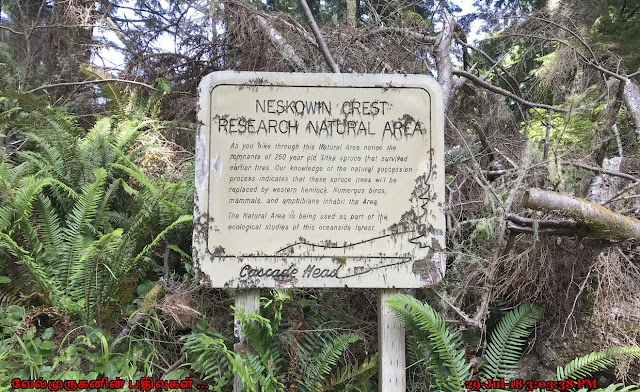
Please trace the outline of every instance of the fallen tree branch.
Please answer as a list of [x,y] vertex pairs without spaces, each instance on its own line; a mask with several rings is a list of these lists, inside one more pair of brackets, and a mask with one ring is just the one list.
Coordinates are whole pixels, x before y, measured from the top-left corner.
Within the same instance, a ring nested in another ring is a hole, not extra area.
[[517,94],[522,94],[518,82],[512,74],[501,64],[502,60],[498,61],[495,60],[489,55],[481,49],[469,44],[458,38],[455,40],[466,49],[467,48],[472,50],[478,53],[492,64],[493,64],[503,72],[505,76],[499,75],[514,91]]
[[162,277],[145,296],[142,307],[138,310],[135,313],[129,320],[125,326],[109,346],[109,353],[115,353],[135,326],[147,316],[151,305],[156,302],[157,298],[162,292],[164,285]]
[[495,86],[477,76],[470,73],[459,69],[453,69],[453,74],[459,76],[463,77],[473,82],[477,85],[495,93],[505,96],[527,107],[544,109],[565,113],[569,111],[566,109],[549,105],[528,101],[508,91],[497,86]]
[[256,15],[256,18],[261,27],[265,30],[272,44],[284,59],[291,64],[296,71],[306,71],[306,66],[303,60],[298,55],[295,50],[273,26],[266,18],[260,15]]
[[162,90],[156,88],[150,85],[140,82],[135,81],[112,78],[107,78],[109,79],[91,80],[76,82],[66,82],[50,84],[41,86],[30,90],[26,92],[28,94],[43,90],[50,88],[54,88],[68,86],[76,86],[92,84],[107,83],[123,83],[136,85],[144,87],[155,91],[162,92]]
[[620,197],[634,188],[640,185],[640,181],[637,181],[620,191],[615,195],[605,202],[604,205],[606,205],[616,200]]
[[[506,216],[507,222],[507,227],[510,231],[518,233],[534,234],[536,232],[540,235],[561,236],[565,236],[574,237],[572,236],[584,237],[588,237],[588,228],[573,221],[569,220],[539,220],[537,221],[531,218],[527,218],[512,214]],[[537,223],[537,227],[535,230],[534,227]]]
[[564,164],[599,173],[602,173],[623,178],[633,181],[640,181],[640,179],[634,176],[629,174],[611,170],[604,169],[599,167],[592,166],[573,161],[563,161],[563,165]]
[[566,216],[570,217],[583,224],[589,229],[589,235],[598,238],[619,239],[621,240],[635,238],[640,239],[640,220],[616,213],[600,205],[578,198],[565,194],[533,188],[531,188],[523,195],[523,206],[537,210],[548,211],[554,211]]
[[407,36],[414,39],[422,42],[431,44],[435,43],[436,39],[434,36],[427,35],[407,28],[397,27],[380,27],[368,31],[356,37],[356,40],[360,41],[374,35],[387,35],[398,34]]

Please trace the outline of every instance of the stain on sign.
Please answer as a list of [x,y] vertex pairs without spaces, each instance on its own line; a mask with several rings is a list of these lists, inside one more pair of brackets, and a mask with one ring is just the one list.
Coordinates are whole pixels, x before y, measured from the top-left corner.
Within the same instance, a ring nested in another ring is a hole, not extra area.
[[443,108],[440,88],[432,78],[416,75],[302,74],[234,72],[218,72],[206,76],[200,86],[199,129],[196,140],[196,189],[194,219],[194,263],[214,287],[242,288],[257,287],[347,287],[404,288],[428,286],[439,282],[444,274],[444,173]]

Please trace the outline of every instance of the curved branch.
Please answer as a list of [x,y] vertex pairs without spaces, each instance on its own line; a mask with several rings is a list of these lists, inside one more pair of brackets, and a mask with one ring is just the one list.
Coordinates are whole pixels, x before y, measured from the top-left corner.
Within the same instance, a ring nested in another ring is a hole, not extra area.
[[495,93],[508,97],[521,104],[524,106],[534,108],[538,108],[566,113],[569,110],[562,108],[545,104],[528,101],[508,91],[497,86],[495,86],[476,76],[468,72],[458,69],[454,69],[452,74],[463,77],[473,82],[477,85]]
[[140,82],[120,79],[112,78],[107,79],[93,80],[82,81],[80,82],[66,82],[50,84],[44,85],[30,90],[25,92],[28,94],[43,90],[50,88],[54,88],[68,86],[76,86],[93,84],[106,83],[115,83],[113,82],[131,84],[141,86],[155,91],[162,92],[162,90],[156,88],[150,85]]

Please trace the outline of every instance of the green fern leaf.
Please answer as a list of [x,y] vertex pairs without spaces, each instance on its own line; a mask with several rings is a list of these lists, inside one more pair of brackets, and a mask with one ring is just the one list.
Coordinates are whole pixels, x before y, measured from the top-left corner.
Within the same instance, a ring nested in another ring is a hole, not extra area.
[[491,335],[491,340],[485,353],[486,361],[481,370],[480,378],[485,380],[489,379],[508,378],[513,375],[521,356],[523,347],[530,332],[530,330],[541,317],[541,312],[534,306],[530,304],[523,304],[503,316]]
[[445,381],[443,385],[436,385],[437,388],[453,391],[464,391],[464,383],[469,378],[471,364],[465,362],[465,353],[459,336],[452,334],[446,326],[443,319],[427,303],[422,303],[413,297],[401,294],[396,294],[387,301],[390,307],[400,318],[408,328],[414,325],[429,334],[429,343],[432,349],[434,360],[438,362],[440,367],[445,370],[443,377]]
[[122,233],[122,229],[117,229],[104,235],[99,239],[93,242],[87,249],[83,251],[82,256],[79,261],[75,264],[70,286],[72,287],[71,295],[72,300],[84,305],[85,311],[85,317],[84,322],[89,324],[92,315],[96,313],[103,300],[104,295],[101,295],[101,289],[108,278],[108,272],[99,270],[100,265],[107,265],[114,251],[121,245]]
[[68,294],[70,281],[73,268],[75,263],[79,262],[81,251],[87,247],[87,242],[91,240],[85,237],[85,231],[87,227],[91,222],[98,208],[98,204],[102,197],[104,192],[103,186],[106,179],[106,170],[102,168],[94,170],[95,180],[83,187],[82,193],[76,202],[72,211],[67,219],[63,233],[64,242],[61,246],[61,253],[65,255],[64,263],[61,267],[60,271],[65,275],[62,281],[65,288],[65,294]]
[[221,388],[229,384],[233,378],[233,373],[232,368],[237,370],[247,378],[248,376],[241,361],[238,361],[239,356],[227,348],[221,335],[213,332],[205,333],[192,333],[182,338],[185,343],[182,350],[189,362],[190,366],[200,374],[205,381],[209,379],[215,382],[214,388]]
[[57,148],[51,145],[48,141],[36,134],[29,132],[24,132],[23,135],[28,139],[34,141],[45,154],[38,153],[30,151],[19,152],[18,154],[22,157],[28,159],[36,159],[41,162],[45,162],[54,171],[45,173],[53,177],[61,180],[65,178],[65,166],[63,158]]
[[341,391],[345,392],[354,391],[362,391],[364,387],[364,383],[372,377],[377,371],[377,362],[378,358],[377,353],[366,358],[361,363],[357,363],[348,364],[337,369],[323,384],[320,390],[329,392],[330,391]]
[[582,357],[576,358],[563,367],[558,367],[555,376],[551,380],[563,380],[589,377],[593,373],[604,369],[612,365],[616,359],[627,358],[640,358],[640,346],[617,346],[596,352],[593,352]]
[[306,390],[313,392],[318,392],[323,390],[323,378],[330,373],[332,366],[335,366],[340,357],[350,344],[362,339],[359,335],[351,333],[340,335],[333,339],[326,342],[321,351],[316,353],[313,357],[311,363],[307,367],[302,379],[300,381],[301,386]]
[[172,229],[179,225],[183,223],[192,221],[193,217],[192,215],[183,215],[179,217],[173,222],[169,225],[161,232],[147,245],[143,249],[143,250],[134,257],[132,264],[137,265],[142,257],[153,247],[159,243]]
[[27,221],[30,217],[33,210],[33,203],[42,188],[50,184],[50,179],[46,178],[39,179],[33,176],[28,176],[19,180],[17,189],[19,189],[11,204],[4,205],[0,210],[0,214],[3,218],[0,222],[3,225],[0,230],[5,232],[10,231],[9,225],[15,227],[22,222]]

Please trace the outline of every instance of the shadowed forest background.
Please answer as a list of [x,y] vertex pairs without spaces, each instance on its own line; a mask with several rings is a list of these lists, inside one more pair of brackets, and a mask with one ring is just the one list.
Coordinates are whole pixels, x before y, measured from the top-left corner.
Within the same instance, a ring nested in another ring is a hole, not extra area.
[[[408,329],[408,391],[465,391],[465,382],[500,378],[542,380],[598,379],[598,387],[606,391],[640,390],[640,245],[640,34],[640,0],[468,0],[463,13],[460,0],[309,0],[311,20],[294,0],[0,0],[0,391],[17,389],[11,380],[72,380],[108,378],[137,379],[182,380],[186,377],[213,390],[231,391],[235,371],[248,389],[266,391],[375,391],[377,366],[376,289],[262,290],[262,314],[239,315],[252,349],[242,355],[233,353],[233,291],[208,288],[191,261],[194,161],[198,84],[204,75],[218,70],[299,72],[402,73],[432,75],[440,83],[445,97],[447,274],[442,284],[393,298],[392,305]],[[627,219],[629,227],[606,227],[568,208],[555,212],[525,208],[523,195],[532,188],[556,191],[593,202]]]

